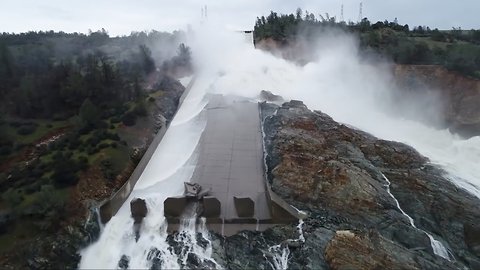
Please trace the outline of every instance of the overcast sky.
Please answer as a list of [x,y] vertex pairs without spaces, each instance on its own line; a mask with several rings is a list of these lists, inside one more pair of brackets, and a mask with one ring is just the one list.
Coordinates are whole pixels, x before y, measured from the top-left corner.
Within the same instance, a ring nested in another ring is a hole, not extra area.
[[[0,0],[0,32],[22,32],[32,30],[61,30],[67,32],[86,32],[90,29],[95,30],[104,28],[112,35],[119,35],[128,34],[132,31],[150,30],[171,31],[177,29],[185,29],[186,25],[198,23],[201,16],[201,6],[207,5],[209,19],[222,23],[229,28],[246,30],[252,29],[256,16],[267,15],[272,10],[282,13],[292,13],[299,7],[317,15],[328,13],[332,16],[340,17],[340,10],[343,2],[345,20],[357,21],[359,13],[359,1],[347,0],[342,1],[324,0],[301,0],[297,1],[285,0],[206,0],[202,1],[188,0],[57,0]],[[391,21],[397,17],[400,24],[419,25],[426,25],[432,28],[447,29],[460,26],[464,29],[480,28],[480,20],[477,15],[480,10],[480,0],[363,0],[363,17],[367,17],[373,22],[387,19]]]

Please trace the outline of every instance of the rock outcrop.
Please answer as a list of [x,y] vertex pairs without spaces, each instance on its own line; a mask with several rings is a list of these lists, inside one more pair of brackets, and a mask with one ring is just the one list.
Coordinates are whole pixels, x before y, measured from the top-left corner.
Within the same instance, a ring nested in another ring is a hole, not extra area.
[[[429,164],[427,159],[407,145],[378,139],[368,134],[337,123],[324,113],[310,111],[300,101],[292,101],[279,106],[263,103],[262,108],[267,156],[268,179],[274,191],[295,207],[310,212],[310,218],[305,221],[304,230],[305,244],[290,249],[289,267],[345,269],[459,269],[464,267],[475,269],[479,266],[477,225],[480,221],[480,200],[466,191],[460,189],[446,179],[443,171]],[[277,245],[299,233],[293,225],[273,228],[263,233],[247,232],[224,239],[225,265],[236,270],[248,266],[251,260],[262,268],[269,269],[268,250],[273,245]],[[427,232],[443,244],[450,252],[449,261],[435,254]],[[407,216],[413,219],[414,227]]]
[[[245,231],[226,238],[214,234],[212,241],[213,257],[218,264],[229,269],[270,269],[274,268],[305,269],[479,269],[479,244],[480,200],[466,191],[459,189],[445,178],[443,171],[429,164],[427,159],[409,146],[395,142],[380,140],[368,134],[337,123],[324,113],[309,110],[299,101],[291,101],[280,106],[262,103],[268,180],[275,192],[295,207],[310,213],[303,225],[280,225],[262,232]],[[448,259],[435,255],[428,233],[449,250]]]

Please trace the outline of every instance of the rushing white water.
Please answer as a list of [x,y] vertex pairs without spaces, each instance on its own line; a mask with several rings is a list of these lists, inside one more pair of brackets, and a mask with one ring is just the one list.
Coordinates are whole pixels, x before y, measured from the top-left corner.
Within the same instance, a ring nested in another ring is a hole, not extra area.
[[386,176],[382,174],[382,176],[386,182],[387,183],[385,186],[388,193],[395,202],[398,209],[404,216],[408,218],[409,221],[411,226],[424,232],[429,238],[433,252],[437,255],[446,259],[449,260],[451,259],[448,251],[446,247],[439,241],[435,239],[432,235],[425,231],[416,227],[416,226],[413,219],[402,209],[398,201],[395,196],[391,193],[390,188],[391,183]]
[[[99,240],[81,252],[82,258],[79,267],[83,269],[112,269],[117,268],[119,260],[123,254],[129,258],[129,267],[142,269],[151,267],[152,257],[161,256],[163,268],[179,268],[178,258],[168,247],[165,220],[163,213],[163,202],[167,197],[183,194],[183,182],[188,181],[193,173],[196,161],[195,149],[206,123],[205,117],[201,112],[206,103],[205,98],[205,84],[201,80],[191,90],[186,97],[182,106],[177,113],[165,135],[126,202],[104,228]],[[140,238],[136,242],[133,227],[133,220],[130,216],[129,203],[135,197],[145,198],[149,214],[143,220],[140,230]],[[191,227],[183,226],[189,237],[194,231]],[[151,250],[155,248],[161,252],[152,255]],[[200,233],[205,231],[200,229]]]
[[304,221],[300,219],[297,228],[298,238],[294,239],[288,239],[280,244],[269,247],[268,250],[269,256],[264,255],[264,257],[271,267],[275,270],[283,270],[288,268],[288,263],[290,254],[290,250],[287,243],[298,242],[305,243],[305,238],[303,232],[303,227]]
[[290,252],[290,251],[287,245],[283,244],[277,244],[279,245],[270,246],[268,250],[272,255],[270,260],[265,257],[267,261],[274,270],[282,270],[287,269]]
[[269,54],[244,43],[242,36],[225,32],[220,29],[210,29],[207,24],[206,29],[200,29],[197,36],[202,37],[192,42],[197,68],[203,75],[211,77],[210,92],[234,94],[253,98],[257,96],[260,90],[268,90],[285,98],[301,100],[311,109],[323,111],[338,121],[358,128],[382,139],[398,141],[408,144],[430,159],[432,163],[441,166],[448,174],[449,180],[480,198],[480,136],[465,140],[445,130],[439,130],[412,119],[412,115],[425,120],[425,115],[440,114],[433,101],[426,106],[424,100],[430,98],[427,93],[422,95],[422,102],[416,103],[414,98],[410,104],[397,108],[394,115],[390,107],[396,107],[396,99],[403,97],[393,94],[395,87],[392,83],[392,76],[384,65],[378,65],[361,59],[356,41],[353,37],[346,35],[327,35],[319,39],[317,58],[310,63],[302,67]]
[[[403,142],[410,145],[446,170],[454,183],[480,197],[480,136],[465,140],[453,135],[447,130],[437,130],[415,121],[403,119],[400,115],[388,114],[388,97],[392,86],[387,72],[371,64],[366,64],[359,59],[355,40],[348,36],[325,37],[318,45],[319,51],[315,60],[305,66],[301,67],[254,48],[244,42],[244,36],[212,28],[206,23],[196,31],[196,37],[190,41],[197,71],[196,82],[171,124],[168,130],[129,198],[119,211],[105,227],[98,241],[81,252],[82,256],[80,268],[97,269],[116,269],[122,254],[130,258],[129,268],[150,268],[154,258],[162,259],[162,267],[172,269],[179,268],[178,256],[172,252],[166,240],[166,228],[163,213],[163,202],[167,197],[183,194],[183,182],[190,179],[196,164],[195,150],[206,123],[202,111],[207,101],[204,93],[232,94],[253,98],[257,97],[260,90],[268,90],[285,98],[303,100],[309,108],[323,111],[339,121],[371,133],[379,138]],[[136,241],[129,209],[130,200],[136,197],[145,198],[149,212],[142,223],[140,238]],[[289,250],[287,245],[271,247],[271,252],[276,254],[270,264],[277,269],[285,269],[288,265]],[[185,234],[185,247],[194,250],[200,258],[207,259],[210,253],[209,248],[203,249],[188,244],[194,234],[193,224],[187,222],[181,227]],[[435,252],[448,258],[447,250],[442,251],[442,244],[429,235]],[[422,107],[413,104],[410,109],[422,114]],[[397,201],[398,209],[406,215],[414,226],[413,220],[404,213]],[[160,251],[152,255],[152,247]],[[205,233],[204,229],[196,228],[197,232]]]
[[[209,262],[213,267],[218,268],[222,267],[212,258],[211,259],[212,251],[211,242],[209,237],[209,233],[206,227],[206,218],[200,218],[200,224],[197,224],[197,218],[196,214],[186,213],[180,224],[179,233],[175,235],[174,239],[181,247],[181,251],[178,257],[181,262],[182,266],[186,266],[188,257],[190,253],[195,255],[203,264]],[[203,242],[203,246],[199,244],[198,237],[200,237],[202,242]],[[193,212],[196,212],[196,209],[192,209]]]

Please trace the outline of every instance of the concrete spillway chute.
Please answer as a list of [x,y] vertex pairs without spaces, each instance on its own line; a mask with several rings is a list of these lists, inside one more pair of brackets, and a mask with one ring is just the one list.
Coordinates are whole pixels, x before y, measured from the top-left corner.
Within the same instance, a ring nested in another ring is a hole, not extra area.
[[[175,230],[185,210],[192,202],[200,205],[197,215],[201,217],[205,217],[209,228],[221,234],[229,235],[245,229],[262,230],[279,223],[287,223],[295,221],[299,218],[297,211],[272,192],[265,179],[265,171],[263,160],[263,141],[258,103],[240,97],[217,95],[212,95],[206,108],[207,124],[197,147],[199,159],[192,177],[190,185],[186,185],[185,196],[167,198],[164,203],[164,213],[169,225],[169,230]],[[208,196],[197,196],[202,190],[208,190]]]

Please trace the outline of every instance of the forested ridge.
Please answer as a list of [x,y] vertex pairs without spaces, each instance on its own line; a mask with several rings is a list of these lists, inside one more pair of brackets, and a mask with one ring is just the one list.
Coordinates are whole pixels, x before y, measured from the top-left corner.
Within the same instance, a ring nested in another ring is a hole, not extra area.
[[312,40],[331,30],[339,30],[357,35],[360,42],[360,46],[364,55],[374,55],[385,58],[399,64],[430,65],[442,65],[449,69],[471,77],[480,78],[480,30],[463,30],[459,27],[454,27],[450,30],[431,29],[427,26],[418,26],[412,27],[407,24],[402,25],[396,19],[390,22],[386,20],[373,23],[366,18],[357,23],[340,21],[328,15],[318,15],[297,9],[296,14],[279,14],[273,11],[267,16],[258,17],[254,29],[254,38],[257,45],[261,40],[272,39],[281,44],[286,45],[299,39]]

